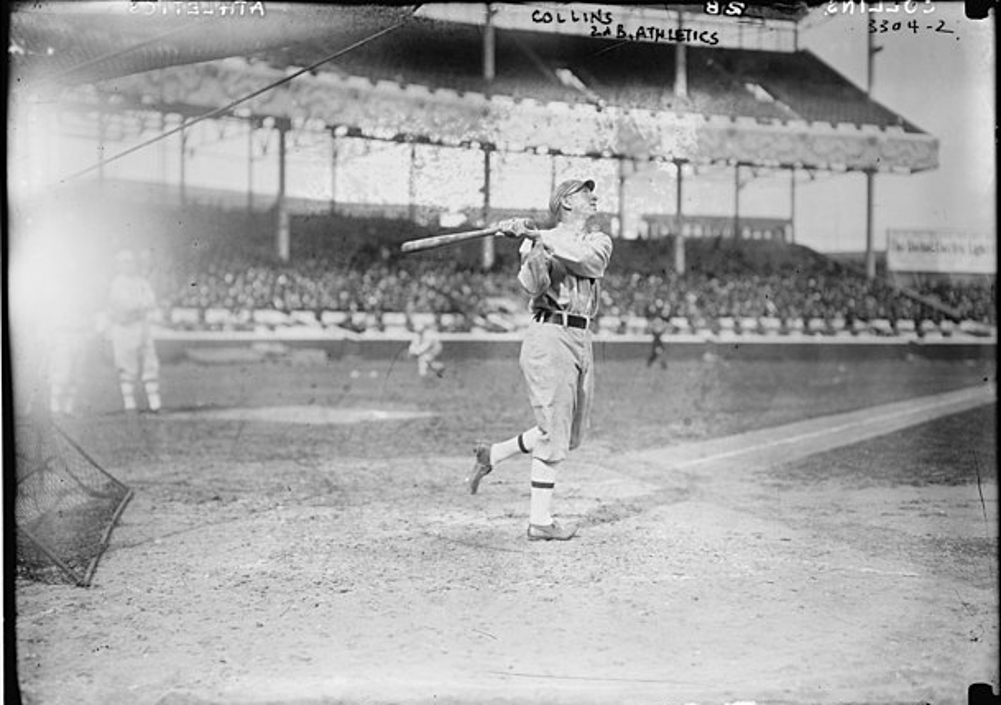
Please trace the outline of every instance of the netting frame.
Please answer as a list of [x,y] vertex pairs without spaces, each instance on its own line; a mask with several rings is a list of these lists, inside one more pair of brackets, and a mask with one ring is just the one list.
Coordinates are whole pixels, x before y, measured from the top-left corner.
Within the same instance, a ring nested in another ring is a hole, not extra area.
[[[90,587],[100,561],[109,546],[111,535],[119,520],[134,496],[134,490],[107,471],[81,447],[79,443],[50,417],[44,421],[28,421],[25,426],[37,429],[50,429],[80,457],[88,469],[97,473],[120,495],[105,525],[95,551],[83,569],[75,568],[60,556],[44,538],[38,536],[25,525],[15,513],[16,543],[24,542],[42,556],[66,578],[78,587]],[[59,470],[67,476],[86,494],[91,497],[112,498],[114,494],[97,491],[89,487],[64,465]],[[18,468],[16,484],[17,496],[15,503],[21,496],[22,485],[36,473],[47,468],[43,466],[22,474]],[[17,552],[17,562],[22,563],[21,548]],[[14,442],[24,442],[23,434],[16,434],[23,436]]]

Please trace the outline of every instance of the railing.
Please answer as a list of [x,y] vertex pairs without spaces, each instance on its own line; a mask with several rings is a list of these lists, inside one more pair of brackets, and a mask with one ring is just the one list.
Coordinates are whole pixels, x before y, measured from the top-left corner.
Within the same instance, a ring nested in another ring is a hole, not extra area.
[[[434,322],[439,331],[453,333],[510,333],[524,330],[532,320],[529,312],[507,313],[491,313],[480,316],[466,316],[456,313],[435,314],[427,312],[358,312],[332,310],[306,311],[246,310],[174,308],[161,323],[164,328],[182,331],[272,332],[278,330],[297,329],[301,332],[346,331],[356,334],[403,336],[411,334],[425,323]],[[997,337],[996,327],[970,320],[950,321],[876,318],[868,320],[812,317],[785,319],[773,316],[722,317],[699,316],[672,316],[667,321],[667,335],[715,336],[719,338],[765,336],[852,337],[914,338]],[[640,315],[600,315],[595,331],[608,336],[647,336],[653,333],[652,319]]]

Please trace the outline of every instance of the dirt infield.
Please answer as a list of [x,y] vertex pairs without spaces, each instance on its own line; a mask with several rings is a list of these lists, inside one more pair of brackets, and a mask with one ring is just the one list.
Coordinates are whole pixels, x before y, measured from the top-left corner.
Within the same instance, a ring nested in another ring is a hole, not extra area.
[[[164,371],[169,413],[128,423],[110,411],[96,380],[87,417],[70,423],[102,462],[137,490],[89,589],[17,581],[17,664],[26,702],[43,704],[482,703],[964,702],[970,682],[998,683],[997,500],[994,367],[918,362],[913,366],[719,366],[710,361],[673,366],[665,373],[608,364],[594,435],[559,479],[557,510],[584,525],[579,539],[558,546],[524,541],[527,463],[500,466],[471,497],[461,483],[471,460],[467,440],[515,430],[524,419],[513,365],[480,370],[453,365],[444,381],[420,381],[409,367],[350,375],[365,363],[352,360],[304,368],[264,367],[219,374],[181,365]],[[212,418],[212,409],[347,407],[428,414],[418,418],[331,425],[322,412],[303,423],[257,418]]]
[[433,416],[433,413],[416,411],[371,409],[343,409],[321,406],[294,406],[250,408],[210,409],[169,412],[170,420],[200,421],[231,420],[242,422],[259,422],[315,425],[350,424],[385,421],[395,421]]

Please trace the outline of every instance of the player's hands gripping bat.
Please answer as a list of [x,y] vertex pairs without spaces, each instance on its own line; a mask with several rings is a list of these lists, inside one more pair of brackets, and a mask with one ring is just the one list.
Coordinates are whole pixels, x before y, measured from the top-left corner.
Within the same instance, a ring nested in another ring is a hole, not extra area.
[[531,220],[523,218],[511,218],[499,222],[494,226],[498,236],[502,236],[514,238],[527,237],[532,240],[536,240],[540,234]]

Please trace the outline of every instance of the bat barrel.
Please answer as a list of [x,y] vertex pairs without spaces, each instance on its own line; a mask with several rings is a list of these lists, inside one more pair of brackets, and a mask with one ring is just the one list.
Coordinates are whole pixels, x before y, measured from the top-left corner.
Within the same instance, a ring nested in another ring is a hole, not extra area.
[[496,230],[492,228],[483,229],[446,234],[417,239],[404,242],[401,246],[401,252],[415,252],[459,243],[488,236],[495,234]]

